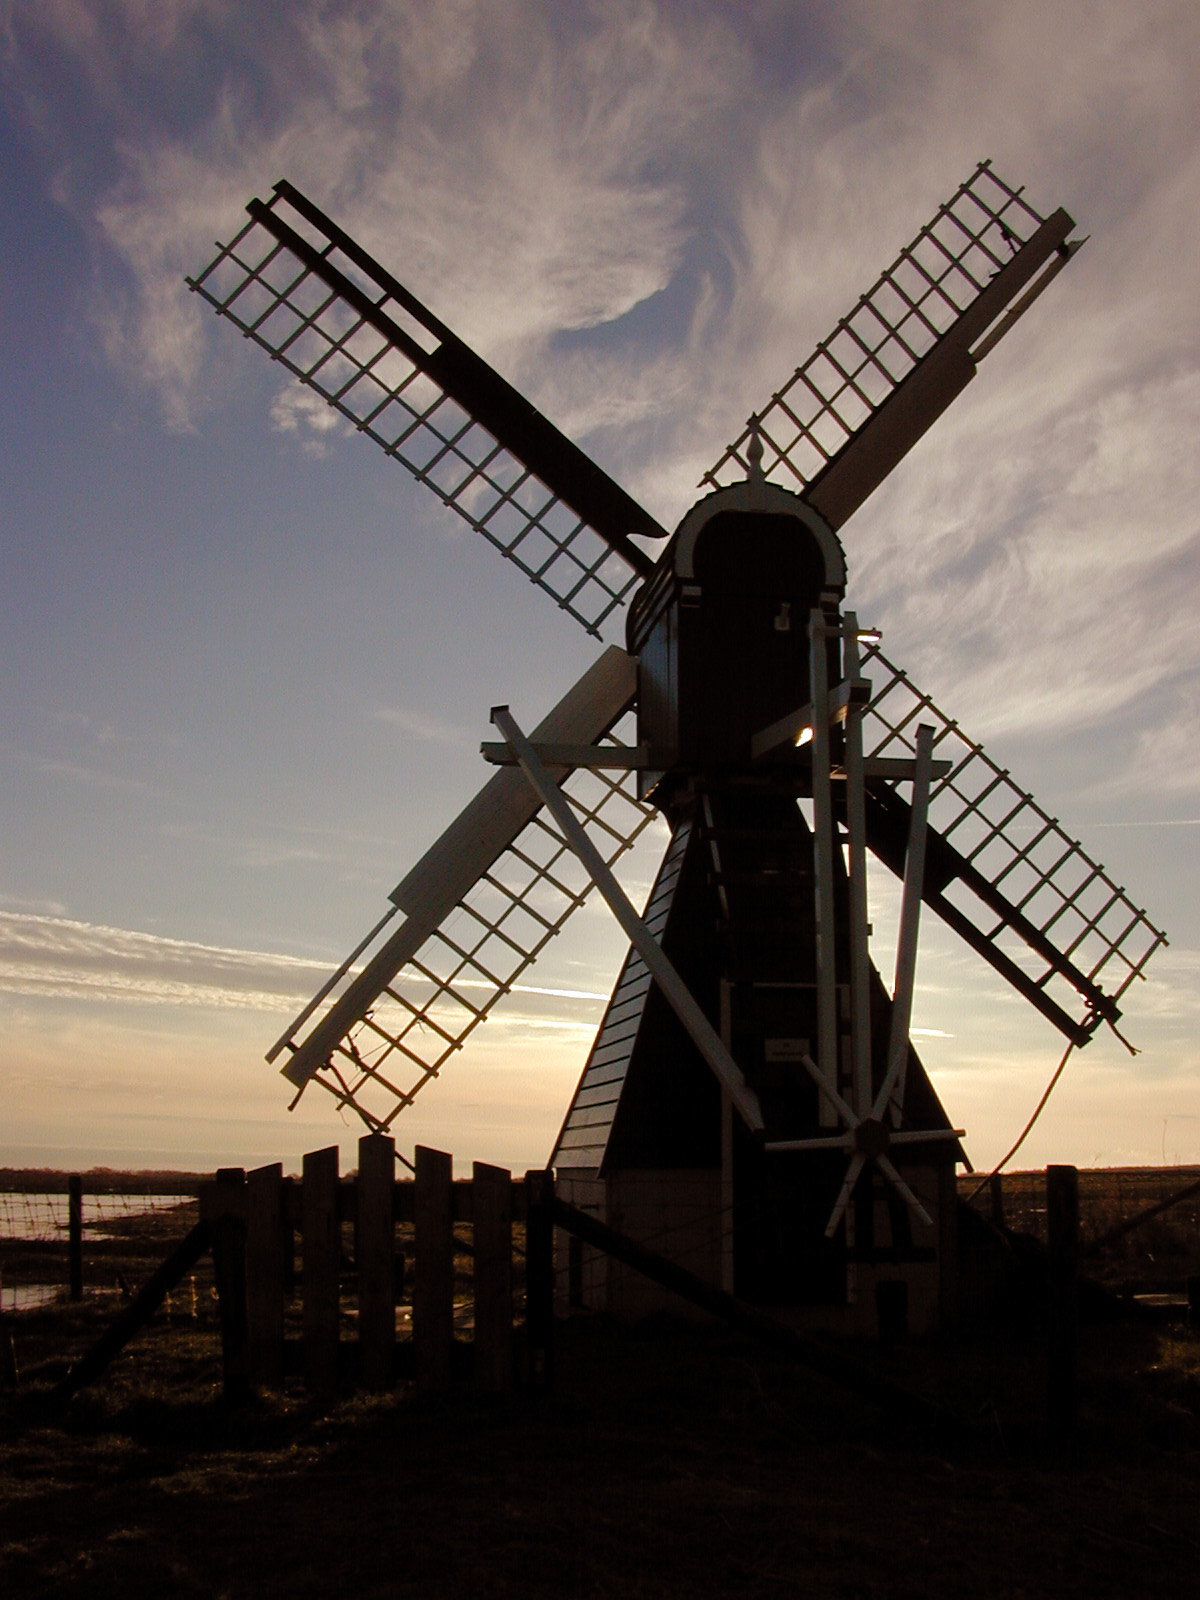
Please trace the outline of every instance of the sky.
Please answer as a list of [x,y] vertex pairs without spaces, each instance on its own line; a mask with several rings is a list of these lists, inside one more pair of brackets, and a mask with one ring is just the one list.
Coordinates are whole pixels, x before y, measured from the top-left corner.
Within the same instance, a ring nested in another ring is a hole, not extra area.
[[[1064,205],[1090,241],[905,462],[844,528],[851,604],[922,687],[1082,841],[1171,939],[1124,1001],[1133,1057],[1106,1031],[1075,1057],[1016,1164],[1200,1162],[1200,510],[1200,306],[1193,263],[1200,258],[1200,17],[1189,0],[838,4],[664,0],[295,0],[284,8],[210,0],[0,0],[0,475],[0,1164],[209,1167],[283,1160],[336,1141],[352,1166],[359,1128],[313,1091],[288,1115],[288,1087],[262,1057],[288,1021],[383,912],[388,892],[488,776],[477,752],[497,700],[532,727],[595,656],[595,642],[374,446],[348,433],[184,285],[281,176],[305,191],[671,528],[697,497],[700,475],[982,157],[1045,214]],[[545,1163],[624,950],[610,915],[590,903],[455,1063],[395,1126],[402,1150],[420,1142],[520,1169]],[[914,1013],[918,1047],[977,1168],[999,1159],[1023,1125],[1060,1055],[1060,1037],[930,916],[924,920]],[[878,867],[870,890],[885,978],[896,890]],[[652,839],[626,865],[626,887],[644,896],[657,864]]]

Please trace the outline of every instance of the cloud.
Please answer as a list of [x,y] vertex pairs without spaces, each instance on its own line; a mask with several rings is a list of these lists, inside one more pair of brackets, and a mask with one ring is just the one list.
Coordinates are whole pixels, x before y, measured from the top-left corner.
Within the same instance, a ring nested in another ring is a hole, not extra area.
[[[923,6],[843,7],[835,17],[788,19],[789,74],[766,59],[765,37],[785,24],[731,30],[716,7],[690,12],[686,28],[663,8],[633,0],[592,5],[565,22],[534,0],[376,1],[338,10],[305,0],[267,29],[237,28],[216,4],[176,4],[140,46],[169,77],[201,40],[231,63],[179,112],[144,118],[135,140],[122,116],[123,46],[139,33],[140,6],[55,8],[17,25],[14,79],[30,99],[54,94],[35,45],[83,62],[116,167],[96,188],[70,191],[97,229],[100,316],[110,357],[157,390],[172,426],[191,426],[214,360],[231,360],[235,346],[181,289],[216,233],[228,239],[247,197],[284,170],[638,493],[672,526],[702,470],[987,147],[1045,209],[1064,198],[1098,236],[962,400],[847,530],[853,594],[917,673],[953,686],[951,710],[992,736],[1099,721],[1152,693],[1168,669],[1194,671],[1200,647],[1178,617],[1154,624],[1165,597],[1200,574],[1192,444],[1200,418],[1199,313],[1173,263],[1194,252],[1191,194],[1200,171],[1188,112],[1198,45],[1184,5],[1017,5],[958,19]],[[349,432],[313,393],[289,385],[271,400],[271,426],[321,456]],[[991,692],[1002,662],[1007,693]]]
[[451,745],[471,744],[475,736],[469,731],[450,721],[400,707],[379,707],[370,714],[373,720],[395,729],[409,737],[428,742]]
[[[23,910],[0,912],[0,992],[32,998],[276,1011],[283,1005],[305,1005],[330,974],[326,962],[273,953],[216,946]],[[523,1009],[506,1008],[502,1015],[505,1028],[594,1029],[595,1019],[577,1018],[578,1002],[594,1005],[607,1000],[607,994],[588,989],[516,983],[511,992],[527,998]],[[466,979],[457,987],[490,992],[492,986],[485,981]],[[569,1002],[567,1008],[544,1005],[544,1001]]]
[[298,958],[208,945],[55,916],[0,911],[0,990],[30,997],[218,1007],[278,1009],[282,1002],[296,1004],[306,1002],[327,973],[324,964]]
[[[302,0],[268,14],[216,0],[50,0],[33,7],[0,0],[5,106],[41,151],[50,192],[88,238],[92,268],[76,296],[114,370],[148,390],[171,429],[198,427],[226,384],[252,382],[278,453],[366,450],[311,393],[291,385],[186,291],[182,279],[243,225],[245,201],[287,174],[671,526],[691,503],[701,473],[983,154],[1045,210],[1063,202],[1092,241],[985,365],[976,382],[845,530],[853,603],[885,631],[884,648],[1004,763],[1015,745],[1093,802],[1165,822],[1196,817],[1200,774],[1199,644],[1191,620],[1200,566],[1194,443],[1200,418],[1200,313],[1186,266],[1197,257],[1195,98],[1200,32],[1184,0],[942,5],[662,5],[643,0],[345,0]],[[327,976],[323,965],[70,922],[60,904],[12,901],[0,938],[0,982],[10,994],[142,1002],[148,1023],[168,1027],[168,1006],[217,1007],[221,1026],[250,1029],[246,1007],[298,1007]],[[1019,1032],[1025,1005],[929,922],[917,1004],[929,1045],[961,1079],[1006,1057],[1041,1065],[1046,1025]],[[553,989],[571,938],[582,954],[558,992],[525,997],[490,1032],[516,1060],[519,1028],[574,1028],[624,950],[595,896],[536,970]],[[312,884],[313,924],[352,852],[340,839],[290,834],[276,822],[201,841],[245,866],[293,865]],[[1193,1072],[1195,969],[1164,952],[1128,997]],[[96,789],[126,785],[109,740],[88,735],[45,775]],[[475,743],[447,703],[437,717],[385,706],[369,716],[412,737],[447,746]],[[66,1005],[85,1039],[97,1011]],[[637,859],[642,894],[654,870]]]
[[245,867],[265,870],[302,865],[336,867],[376,882],[380,848],[393,853],[398,847],[394,839],[347,830],[284,825],[273,831],[268,827],[251,834],[226,833],[191,824],[168,823],[160,826],[159,833],[165,839],[184,840]]
[[5,908],[28,913],[34,913],[54,917],[64,917],[68,907],[56,900],[10,894],[0,891],[0,900]]
[[[983,152],[1046,209],[1065,200],[1094,239],[981,371],[977,382],[846,529],[853,601],[885,630],[885,645],[976,737],[1042,739],[1138,713],[1138,736],[1114,752],[1111,792],[1135,793],[1151,749],[1175,752],[1166,781],[1184,793],[1197,785],[1199,640],[1177,598],[1200,579],[1193,442],[1200,424],[1200,313],[1176,264],[1195,254],[1193,193],[1200,169],[1189,110],[1199,42],[1186,5],[1014,5],[961,18],[904,2],[885,10],[853,4],[790,37],[791,75],[769,70],[762,33],[699,7],[684,26],[650,3],[597,3],[563,22],[533,0],[357,4],[337,11],[307,0],[267,29],[237,29],[219,5],[174,5],[129,68],[118,46],[134,38],[141,8],[53,7],[15,23],[10,80],[43,105],[54,99],[46,52],[64,52],[85,70],[112,169],[65,186],[66,202],[92,219],[99,253],[97,294],[111,357],[157,389],[172,425],[189,426],[212,370],[239,347],[180,287],[216,232],[226,239],[270,174],[287,171],[672,524],[721,445],[782,381]],[[131,135],[147,50],[168,78],[202,39],[230,63],[177,113],[158,105]],[[344,427],[313,393],[290,385],[270,401],[271,426],[315,455],[339,446]],[[450,742],[461,735],[399,710],[380,715],[417,736]]]
[[331,436],[348,435],[351,430],[340,414],[312,390],[291,383],[278,391],[271,403],[269,416],[272,429],[276,432],[301,436],[304,452],[315,458],[323,458],[330,452]]
[[[98,250],[95,314],[109,358],[158,392],[170,426],[188,428],[202,387],[211,332],[182,286],[183,274],[200,268],[214,233],[228,240],[247,199],[284,171],[385,261],[400,260],[418,293],[436,287],[440,309],[486,350],[523,362],[550,333],[612,321],[668,283],[686,238],[686,190],[665,176],[667,152],[686,155],[708,117],[739,91],[738,55],[723,24],[700,15],[684,28],[646,0],[596,4],[564,26],[557,9],[529,0],[479,0],[447,8],[445,0],[362,3],[332,16],[320,0],[303,0],[266,27],[244,25],[214,1],[176,6],[153,38],[156,76],[187,78],[189,93],[148,102],[144,48],[125,51],[138,34],[138,6],[122,6],[115,17],[87,5],[10,18],[9,85],[51,142],[65,66],[85,77],[91,96],[74,114],[94,121],[92,143],[111,154],[107,171],[60,174],[61,197],[91,230]],[[199,54],[229,61],[221,76],[190,77]]]
[[[143,780],[61,759],[44,756],[27,750],[7,748],[5,753],[12,759],[46,777],[63,779],[73,784],[127,793],[154,793],[154,788]],[[95,742],[102,745],[112,741],[98,738]]]

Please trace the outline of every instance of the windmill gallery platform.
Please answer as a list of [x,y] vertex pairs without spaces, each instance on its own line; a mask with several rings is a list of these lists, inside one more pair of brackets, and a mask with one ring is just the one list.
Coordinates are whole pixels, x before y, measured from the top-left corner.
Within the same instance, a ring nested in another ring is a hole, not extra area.
[[[704,475],[704,493],[671,534],[302,193],[282,182],[190,285],[220,313],[422,481],[600,642],[626,627],[529,735],[502,705],[482,754],[499,769],[394,890],[382,917],[269,1052],[299,1095],[313,1084],[382,1133],[442,1071],[594,888],[609,904],[631,944],[549,1161],[565,1201],[729,1294],[797,1322],[862,1333],[900,1301],[913,1329],[935,1328],[949,1316],[961,1254],[954,1186],[963,1141],[910,1040],[919,916],[928,907],[1076,1049],[1120,1019],[1120,999],[1164,937],[1075,840],[882,652],[879,638],[848,606],[847,523],[955,398],[1080,246],[1065,210],[1045,216],[982,163]],[[889,987],[871,960],[867,902],[868,854],[903,883],[895,973]],[[643,913],[632,906],[611,869],[655,815],[665,819],[670,840]],[[651,1309],[659,1290],[593,1254],[580,1281],[586,1302],[628,1315]]]

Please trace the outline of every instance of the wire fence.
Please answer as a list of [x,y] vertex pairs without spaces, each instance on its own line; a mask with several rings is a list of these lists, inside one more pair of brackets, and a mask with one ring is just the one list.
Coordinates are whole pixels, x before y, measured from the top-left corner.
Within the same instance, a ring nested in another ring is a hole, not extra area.
[[[1080,1237],[1084,1271],[1115,1288],[1153,1290],[1179,1285],[1200,1270],[1200,1166],[1082,1169],[1079,1173]],[[1013,1232],[1046,1241],[1046,1176],[1044,1171],[1005,1172],[975,1198],[974,1207]],[[960,1197],[966,1199],[978,1185],[974,1177],[959,1178]]]
[[[0,1192],[0,1246],[16,1241],[45,1244],[62,1243],[65,1247],[69,1229],[68,1198],[67,1193],[23,1192]],[[112,1235],[113,1231],[135,1220],[174,1211],[184,1203],[178,1195],[105,1193],[83,1195],[82,1224],[86,1237],[95,1240]]]
[[[1114,1287],[1164,1288],[1200,1271],[1200,1166],[1082,1170],[1079,1175],[1080,1228],[1085,1270]],[[127,1293],[195,1222],[198,1179],[180,1175],[149,1190],[146,1179],[106,1180],[99,1193],[86,1188],[82,1198],[84,1276],[88,1292]],[[39,1178],[37,1187],[22,1188],[0,1173],[0,1312],[32,1307],[66,1294],[68,1281],[68,1197],[66,1175]],[[731,1219],[716,1196],[667,1199],[654,1185],[644,1193],[627,1197],[638,1213],[638,1242],[706,1278],[719,1279],[720,1239]],[[994,1188],[979,1195],[974,1207],[1014,1232],[1046,1240],[1046,1178],[1043,1170],[1002,1174],[998,1204]],[[592,1302],[595,1278],[608,1272],[591,1248],[555,1253],[556,1300],[562,1305]],[[473,1323],[471,1223],[456,1224],[455,1277],[456,1324],[465,1332]],[[523,1310],[524,1232],[519,1222],[514,1225],[514,1296],[518,1318]],[[400,1337],[411,1314],[411,1284],[402,1277],[398,1299]],[[412,1224],[397,1223],[397,1257],[412,1256]],[[347,1262],[354,1257],[353,1225],[345,1225],[343,1249]],[[975,1187],[974,1178],[959,1179],[961,1199]]]
[[[104,1292],[127,1296],[195,1222],[200,1176],[188,1174],[105,1174],[84,1175],[80,1181],[80,1234],[84,1285],[89,1294]],[[0,1312],[33,1309],[66,1295],[70,1281],[70,1204],[68,1175],[60,1173],[0,1171]]]

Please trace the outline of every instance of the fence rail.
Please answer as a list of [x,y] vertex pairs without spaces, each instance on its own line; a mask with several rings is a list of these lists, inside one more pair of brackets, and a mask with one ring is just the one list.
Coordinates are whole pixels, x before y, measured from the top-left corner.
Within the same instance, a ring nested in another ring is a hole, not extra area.
[[157,1195],[177,1197],[196,1197],[202,1184],[211,1180],[211,1173],[189,1173],[170,1170],[129,1172],[101,1169],[70,1175],[60,1171],[44,1169],[0,1168],[0,1196],[23,1195],[67,1195],[72,1183],[78,1181],[83,1195],[102,1196],[131,1196]]

